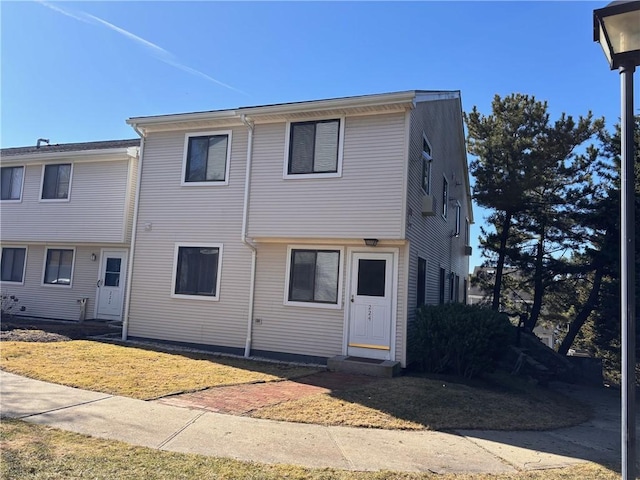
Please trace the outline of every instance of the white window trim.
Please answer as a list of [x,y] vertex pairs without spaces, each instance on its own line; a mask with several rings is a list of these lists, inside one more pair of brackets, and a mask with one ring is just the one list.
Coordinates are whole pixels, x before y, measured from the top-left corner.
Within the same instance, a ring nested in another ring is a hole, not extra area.
[[459,201],[456,201],[455,210],[455,220],[454,233],[455,237],[459,237],[461,234],[462,222],[462,218],[461,205]]
[[[344,144],[345,116],[333,117],[320,118],[316,118],[305,120],[287,121],[286,125],[285,134],[284,162],[283,171],[283,179],[302,179],[325,178],[337,178],[342,177],[342,169]],[[288,173],[289,156],[291,125],[292,123],[309,122],[319,122],[325,120],[339,120],[340,125],[339,130],[337,168],[337,172],[323,173],[313,173],[291,174]]]
[[[41,278],[41,286],[47,287],[58,288],[72,288],[73,284],[74,272],[75,268],[76,256],[76,247],[64,246],[49,246],[45,248],[43,262],[43,266]],[[57,284],[45,283],[45,278],[47,262],[48,252],[50,250],[72,250],[72,263],[70,275],[70,285]]]
[[20,189],[20,197],[17,199],[10,199],[0,200],[0,202],[4,204],[7,203],[20,203],[22,202],[26,172],[26,165],[5,165],[1,168],[22,168],[22,179]]
[[[183,157],[181,179],[181,186],[193,187],[194,186],[207,186],[211,187],[220,186],[225,186],[229,184],[229,177],[230,161],[232,146],[232,130],[219,130],[217,131],[193,132],[187,132],[185,135],[183,153]],[[225,177],[224,181],[213,181],[191,182],[186,182],[187,155],[188,155],[189,140],[191,137],[212,136],[216,136],[227,135],[228,139],[226,156],[225,173]]]
[[[214,301],[219,301],[219,297],[221,281],[221,271],[223,255],[223,243],[192,242],[175,242],[174,255],[170,296],[173,298],[193,300]],[[179,248],[182,247],[219,248],[216,282],[216,290],[214,296],[177,294],[175,292],[177,276],[177,267]]]
[[[58,162],[46,163],[42,165],[39,198],[39,203],[66,203],[70,202],[71,198],[72,187],[73,181],[74,163],[69,161],[60,161]],[[57,165],[65,165],[70,164],[70,170],[69,185],[68,194],[66,199],[44,199],[42,198],[44,187],[44,178],[45,174],[46,166]]]
[[25,254],[22,275],[22,282],[6,281],[0,281],[1,284],[14,285],[24,285],[25,281],[26,269],[28,253],[28,246],[24,245],[11,245],[7,244],[0,247],[0,261],[2,252],[6,248],[19,249],[25,249]]
[[[287,245],[287,251],[284,296],[284,305],[289,306],[338,310],[342,308],[343,284],[344,247],[340,247],[332,245],[309,245],[299,244],[297,245]],[[338,277],[337,304],[322,303],[291,301],[289,299],[290,276],[291,270],[291,256],[292,250],[327,250],[338,251],[340,256],[338,267]]]
[[[421,165],[424,169],[424,162],[428,162],[428,172],[427,189],[424,188],[424,180],[421,168],[421,178],[420,182],[422,190],[428,195],[431,194],[432,188],[432,181],[431,183],[432,175],[432,165],[433,159],[432,155],[427,154],[421,146],[421,157],[422,161]],[[431,152],[433,152],[432,146],[425,133],[423,131],[423,139],[428,145]]]
[[447,220],[448,216],[449,209],[448,205],[449,197],[449,182],[445,175],[443,173],[443,180],[446,184],[447,188],[446,187],[446,192],[447,194],[445,199],[444,190],[444,182],[443,185],[443,191],[441,192],[441,196],[443,203],[443,205],[441,209],[441,215],[444,220]]

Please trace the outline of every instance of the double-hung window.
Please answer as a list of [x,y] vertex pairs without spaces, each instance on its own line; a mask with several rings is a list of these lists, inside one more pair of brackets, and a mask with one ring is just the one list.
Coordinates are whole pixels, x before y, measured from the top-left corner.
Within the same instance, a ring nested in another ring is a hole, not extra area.
[[44,166],[41,194],[41,200],[68,200],[70,192],[72,169],[72,164],[69,163],[65,164],[53,164]]
[[456,202],[455,215],[455,229],[454,233],[456,237],[460,237],[459,236],[461,232],[461,206],[459,202]]
[[26,247],[2,247],[0,263],[1,276],[0,279],[3,282],[19,283],[22,284],[24,280],[24,276],[26,255]]
[[431,147],[426,135],[423,134],[422,157],[422,179],[421,179],[423,191],[427,194],[431,194],[431,174],[432,164]]
[[188,244],[177,244],[175,251],[174,275],[172,296],[215,300],[219,299],[222,248],[222,244],[208,244],[204,245]]
[[72,281],[74,254],[74,249],[47,248],[46,252],[43,284],[48,285],[55,285],[70,286]]
[[4,201],[21,201],[24,172],[24,166],[12,166],[10,167],[0,167],[1,175],[0,198]]
[[446,219],[447,218],[448,210],[449,187],[448,181],[447,181],[446,177],[443,177],[442,196],[442,207],[441,212],[442,216]]
[[183,170],[182,185],[228,185],[231,138],[231,131],[221,131],[223,132],[191,133],[185,136],[185,150],[183,162]]
[[418,257],[417,290],[416,294],[417,300],[417,307],[423,306],[426,302],[426,269],[427,263],[425,259]]
[[287,157],[286,162],[285,177],[291,177],[299,175],[333,176],[339,176],[341,172],[342,142],[344,119],[330,119],[315,121],[295,122],[289,123]]
[[285,304],[307,306],[324,306],[328,308],[340,308],[341,273],[340,269],[342,249],[295,247],[290,247],[288,252],[287,281],[285,296]]

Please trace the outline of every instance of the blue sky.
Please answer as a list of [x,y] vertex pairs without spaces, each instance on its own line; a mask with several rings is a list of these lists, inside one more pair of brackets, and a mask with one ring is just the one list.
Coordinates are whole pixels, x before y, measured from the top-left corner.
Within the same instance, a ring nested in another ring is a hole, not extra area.
[[[475,106],[488,115],[493,96],[521,92],[549,102],[552,119],[564,112],[578,117],[592,110],[596,116],[604,116],[610,129],[620,116],[619,74],[610,71],[599,45],[592,41],[592,11],[609,2],[100,2],[0,2],[1,38],[0,146],[4,147],[32,145],[41,137],[60,143],[136,137],[125,121],[129,117],[227,108],[416,89],[461,90],[465,111]],[[472,238],[477,238],[484,212],[476,208]],[[476,241],[471,266],[480,262]]]

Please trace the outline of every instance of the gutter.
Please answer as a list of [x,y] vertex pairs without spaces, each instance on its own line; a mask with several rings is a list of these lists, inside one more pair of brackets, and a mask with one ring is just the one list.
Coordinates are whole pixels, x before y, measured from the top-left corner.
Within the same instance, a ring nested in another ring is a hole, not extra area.
[[240,119],[248,129],[247,158],[246,163],[245,189],[244,194],[243,215],[241,241],[251,250],[251,263],[250,284],[247,326],[247,330],[245,346],[244,357],[250,357],[252,338],[255,288],[255,282],[257,255],[257,250],[254,244],[247,238],[250,191],[253,139],[254,127],[253,121],[242,114]]
[[134,212],[132,222],[131,242],[129,252],[129,261],[127,271],[127,278],[125,298],[125,307],[122,328],[122,340],[127,340],[128,332],[132,281],[134,253],[137,234],[137,230],[139,202],[142,174],[142,167],[145,141],[145,137],[135,124],[130,124],[141,138],[138,165],[138,169],[136,185],[136,190],[134,204]]

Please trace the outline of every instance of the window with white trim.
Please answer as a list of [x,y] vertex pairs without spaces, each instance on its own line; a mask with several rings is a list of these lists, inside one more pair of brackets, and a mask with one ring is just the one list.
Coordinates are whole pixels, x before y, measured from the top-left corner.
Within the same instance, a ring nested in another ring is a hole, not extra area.
[[222,249],[222,244],[208,244],[204,245],[188,244],[177,244],[175,249],[174,276],[172,295],[178,297],[188,297],[218,300],[219,295]]
[[289,256],[288,260],[286,294],[285,303],[317,304],[337,307],[340,303],[340,277],[341,273],[340,269],[342,249],[325,248],[320,249],[299,247],[301,248],[289,248]]
[[442,208],[441,212],[442,216],[446,219],[447,218],[448,210],[448,202],[449,192],[448,194],[449,186],[448,182],[446,178],[447,177],[443,177],[442,196]]
[[342,122],[341,118],[315,121],[291,122],[289,128],[286,176],[305,175],[315,174],[319,175],[336,176],[340,174]]
[[70,191],[72,170],[72,164],[68,163],[66,164],[57,164],[45,165],[44,168],[41,193],[41,200],[68,200]]
[[459,236],[461,232],[461,206],[458,201],[457,203],[456,201],[455,216],[455,229],[454,233],[456,237],[460,237]]
[[26,247],[2,247],[0,262],[0,269],[1,273],[0,278],[1,282],[17,283],[22,284],[24,280],[24,274],[26,262]]
[[74,255],[74,249],[48,248],[46,250],[43,284],[48,285],[55,285],[70,286],[72,282]]
[[422,188],[426,194],[430,194],[431,188],[431,178],[432,162],[431,147],[429,142],[425,134],[423,132],[422,159]]
[[3,201],[21,201],[24,172],[24,166],[11,166],[9,167],[0,167],[1,175],[0,198]]
[[183,170],[182,185],[228,185],[228,174],[230,157],[231,131],[220,131],[222,132],[188,133],[185,137],[185,150],[183,162]]

